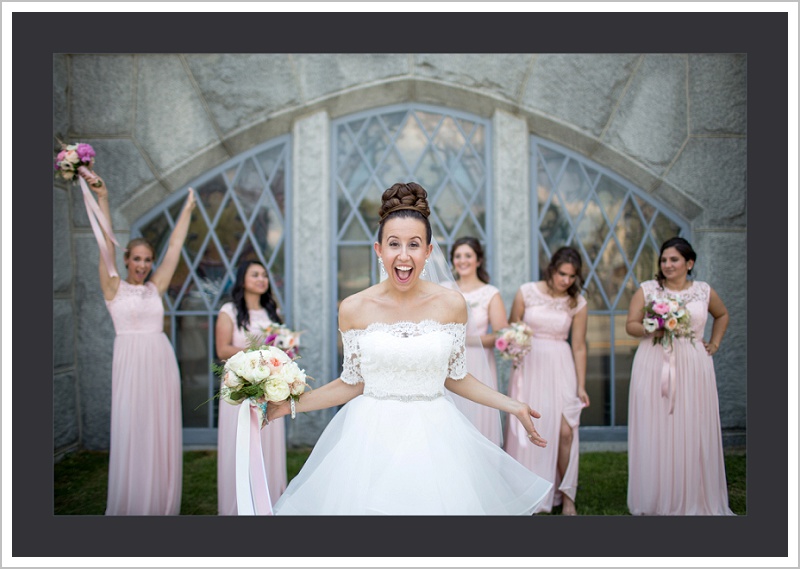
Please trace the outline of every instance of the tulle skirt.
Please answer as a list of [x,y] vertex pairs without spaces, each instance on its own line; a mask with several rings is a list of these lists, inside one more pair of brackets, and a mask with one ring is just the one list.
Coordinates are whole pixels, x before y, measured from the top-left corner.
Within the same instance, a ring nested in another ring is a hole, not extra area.
[[276,515],[530,515],[553,485],[531,472],[482,435],[456,408],[449,398],[440,397],[431,401],[406,401],[378,399],[362,395],[352,400],[337,413],[319,439],[301,472],[294,478],[274,508]]

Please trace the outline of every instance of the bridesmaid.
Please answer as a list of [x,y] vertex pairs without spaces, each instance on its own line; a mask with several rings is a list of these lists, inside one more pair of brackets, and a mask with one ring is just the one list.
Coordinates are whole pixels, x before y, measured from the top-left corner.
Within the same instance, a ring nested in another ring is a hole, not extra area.
[[[247,347],[248,342],[247,335],[263,336],[262,329],[269,325],[282,323],[266,269],[258,260],[248,260],[240,263],[232,290],[233,301],[225,304],[220,308],[215,329],[215,345],[218,358],[225,360]],[[238,515],[235,479],[235,456],[237,419],[240,407],[219,401],[217,458],[218,515]],[[285,428],[284,419],[271,422],[260,431],[261,445],[271,501],[275,503],[287,487]]]
[[[99,266],[100,284],[116,333],[113,350],[111,420],[107,506],[106,515],[179,515],[181,502],[183,453],[182,442],[182,419],[179,369],[173,347],[163,331],[164,310],[162,297],[168,288],[178,264],[195,204],[194,190],[189,187],[188,196],[169,239],[168,246],[161,263],[154,272],[155,249],[146,240],[139,238],[131,240],[125,249],[124,258],[127,274],[125,279],[110,275],[117,271],[115,267],[107,267],[101,254]],[[101,183],[88,185],[97,195],[99,208],[110,224],[111,219],[107,187],[99,177],[90,173],[81,175],[88,181]],[[106,246],[114,259],[113,243],[106,237]]]
[[517,290],[509,318],[511,322],[525,321],[534,331],[531,348],[519,368],[514,370],[509,384],[509,396],[530,401],[542,412],[539,428],[546,440],[557,440],[558,444],[532,453],[526,446],[525,434],[511,422],[506,440],[506,451],[537,474],[548,480],[555,480],[554,486],[535,512],[550,512],[554,506],[562,504],[562,515],[576,515],[575,501],[578,483],[579,457],[578,431],[582,407],[589,407],[590,401],[585,388],[587,354],[586,337],[588,314],[587,302],[581,294],[583,282],[581,256],[573,247],[562,247],[553,254],[542,281],[525,283]]
[[[467,369],[485,384],[496,391],[498,386],[494,353],[495,332],[508,326],[504,304],[498,289],[489,283],[490,277],[484,266],[485,260],[483,249],[479,241],[473,237],[461,237],[454,242],[451,251],[451,262],[456,274],[456,285],[464,297],[469,308],[469,317],[467,325]],[[502,446],[502,432],[499,411],[473,402],[457,395],[451,394],[456,406],[476,427],[485,437],[499,446]]]
[[[658,270],[655,280],[644,281],[631,299],[626,326],[628,334],[641,339],[633,360],[629,400],[628,451],[629,466],[628,507],[633,515],[735,515],[729,508],[716,382],[712,356],[717,352],[729,322],[727,310],[719,296],[707,283],[689,279],[697,256],[690,244],[679,236],[662,243]],[[663,337],[663,331],[648,332],[644,326],[643,309],[654,297],[666,294],[681,298],[690,315],[694,340],[685,337],[673,339],[672,349],[666,349],[659,343],[653,344],[653,338]],[[706,342],[703,335],[708,313],[713,317],[710,339]]]

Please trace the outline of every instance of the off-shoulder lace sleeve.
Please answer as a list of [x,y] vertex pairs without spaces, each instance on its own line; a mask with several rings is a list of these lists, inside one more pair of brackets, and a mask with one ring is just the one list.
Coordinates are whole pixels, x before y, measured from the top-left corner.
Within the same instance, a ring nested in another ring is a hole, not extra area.
[[350,331],[341,332],[343,344],[343,370],[340,379],[344,382],[350,384],[356,384],[363,381],[360,364],[361,360],[360,349],[358,339],[358,330],[348,330]]
[[453,343],[448,365],[448,377],[455,380],[463,379],[467,375],[466,362],[466,324],[452,324],[451,329],[453,336]]

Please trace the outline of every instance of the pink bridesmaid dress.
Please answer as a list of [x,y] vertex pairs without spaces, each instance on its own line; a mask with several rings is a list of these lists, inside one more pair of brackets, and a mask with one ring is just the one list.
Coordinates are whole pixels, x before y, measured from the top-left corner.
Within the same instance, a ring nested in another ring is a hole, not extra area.
[[[469,317],[467,325],[467,345],[466,350],[467,370],[492,389],[498,390],[496,364],[493,348],[485,348],[481,346],[470,344],[470,339],[487,333],[489,328],[488,306],[493,297],[500,292],[494,285],[486,284],[481,287],[472,291],[466,292],[461,291],[469,307]],[[456,406],[484,436],[498,446],[502,446],[502,435],[500,415],[498,410],[473,402],[454,393],[449,393]]]
[[[577,394],[577,376],[571,348],[567,341],[573,318],[586,304],[584,297],[579,295],[577,304],[573,309],[569,305],[569,297],[554,298],[542,292],[534,281],[520,286],[525,306],[523,319],[533,330],[531,349],[517,369],[513,370],[509,383],[509,396],[526,402],[541,414],[541,418],[534,421],[537,430],[548,443],[545,449],[532,445],[518,421],[509,421],[505,449],[513,457],[542,478],[555,481],[553,487],[534,513],[549,512],[562,503],[562,492],[575,502],[578,481],[579,459],[579,425],[582,403]],[[563,478],[559,476],[557,464],[560,431],[563,416],[572,429],[573,435],[569,456],[569,463]]]
[[[239,407],[220,400],[218,419],[217,469],[218,481],[218,515],[238,515],[236,494],[235,459],[237,422]],[[267,476],[270,498],[273,504],[280,498],[287,486],[285,427],[284,418],[271,422],[260,430],[262,452]],[[220,312],[228,315],[234,324],[232,343],[235,347],[243,349],[247,347],[246,331],[238,328],[236,324],[237,308],[230,302],[220,307]],[[258,334],[261,328],[273,324],[265,309],[249,311],[250,323],[249,329]]]
[[[687,338],[674,339],[673,352],[668,352],[659,344],[653,345],[651,337],[641,340],[633,360],[629,398],[628,443],[629,478],[628,485],[628,507],[632,515],[735,515],[729,508],[716,381],[712,357],[706,352],[702,340],[707,317],[710,288],[706,282],[694,281],[688,289],[680,292],[665,291],[683,298],[690,315],[695,338],[693,343]],[[641,283],[647,304],[660,289],[656,280]]]
[[116,333],[113,352],[111,420],[107,507],[105,515],[179,515],[181,502],[183,456],[182,439],[182,419],[179,369],[172,345],[163,331],[164,308],[161,296],[153,282],[135,286],[122,279],[114,299],[106,302]]

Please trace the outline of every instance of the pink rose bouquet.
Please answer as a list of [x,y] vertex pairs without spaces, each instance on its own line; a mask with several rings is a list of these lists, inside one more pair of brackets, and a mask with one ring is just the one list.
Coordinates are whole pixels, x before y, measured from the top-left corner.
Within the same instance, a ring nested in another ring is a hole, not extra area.
[[664,295],[653,298],[644,308],[643,326],[647,333],[653,333],[662,330],[663,334],[661,338],[653,337],[653,345],[661,343],[665,350],[672,347],[674,338],[686,337],[694,343],[694,334],[691,328],[690,314],[686,308],[682,298],[671,295]]
[[[70,145],[66,145],[62,143],[60,152],[56,155],[54,166],[56,178],[60,178],[72,182],[77,182],[78,176],[78,172],[83,168],[91,172],[94,160],[96,154],[92,146],[86,143],[79,143]],[[99,186],[100,182],[91,182],[95,185]]]
[[300,340],[300,336],[303,332],[297,332],[292,330],[285,325],[273,324],[262,329],[263,337],[262,341],[264,345],[273,346],[285,351],[290,357],[295,358],[299,356]]
[[523,322],[515,322],[508,327],[498,331],[495,343],[495,348],[503,359],[511,360],[513,367],[517,368],[523,357],[531,350],[531,340],[533,332],[529,326]]

